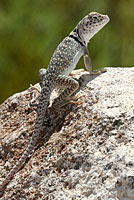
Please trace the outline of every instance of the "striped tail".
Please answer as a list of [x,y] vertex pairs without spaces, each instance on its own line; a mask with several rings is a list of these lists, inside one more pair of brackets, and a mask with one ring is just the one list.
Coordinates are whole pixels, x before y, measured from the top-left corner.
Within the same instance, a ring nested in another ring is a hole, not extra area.
[[52,90],[50,85],[44,84],[46,86],[43,86],[41,91],[40,100],[38,105],[37,114],[35,125],[34,131],[30,142],[23,154],[19,160],[9,173],[0,186],[0,198],[2,194],[3,196],[3,190],[4,190],[6,185],[10,182],[14,175],[15,174],[16,174],[23,165],[25,162],[27,158],[34,148],[37,143],[40,136],[40,134],[42,126],[44,119],[45,113],[47,108],[51,93]]

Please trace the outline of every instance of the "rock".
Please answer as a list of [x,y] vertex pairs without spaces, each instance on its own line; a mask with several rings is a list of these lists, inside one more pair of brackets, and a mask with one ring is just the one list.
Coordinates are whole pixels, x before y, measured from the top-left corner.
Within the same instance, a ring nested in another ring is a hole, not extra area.
[[[73,200],[77,199],[88,200],[134,200],[134,68],[108,68],[106,73],[99,75],[89,75],[88,72],[81,72],[77,75],[72,75],[79,79],[80,89],[78,92],[79,100],[83,103],[79,105],[68,104],[58,112],[51,108],[51,104],[47,111],[44,121],[44,126],[42,132],[42,137],[32,156],[27,161],[23,167],[14,177],[5,190],[2,200],[8,199],[12,200],[25,199],[29,200],[34,199],[45,200],[49,199],[66,200]],[[36,113],[36,105],[32,106],[30,102],[37,104],[39,95],[39,86],[37,83],[38,90],[32,87],[25,91],[14,95],[6,100],[0,107],[0,183],[20,157],[29,142],[33,132]],[[56,92],[51,95],[51,103],[57,94]]]

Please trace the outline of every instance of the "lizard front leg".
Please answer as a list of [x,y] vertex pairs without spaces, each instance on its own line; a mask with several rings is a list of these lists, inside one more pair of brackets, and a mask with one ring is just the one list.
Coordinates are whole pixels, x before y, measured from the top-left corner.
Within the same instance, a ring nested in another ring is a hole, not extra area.
[[107,71],[105,70],[107,69],[101,69],[94,71],[92,69],[92,64],[89,52],[87,48],[85,46],[84,53],[84,63],[86,68],[89,72],[91,74],[96,74],[96,75],[100,74]]
[[75,103],[77,104],[76,100],[78,99],[77,95],[73,96],[71,96],[79,87],[79,82],[74,79],[68,76],[62,75],[58,75],[56,79],[55,78],[55,83],[56,87],[62,87],[64,89],[62,93],[55,99],[52,105],[52,106],[57,107],[61,107],[69,102],[71,103]]

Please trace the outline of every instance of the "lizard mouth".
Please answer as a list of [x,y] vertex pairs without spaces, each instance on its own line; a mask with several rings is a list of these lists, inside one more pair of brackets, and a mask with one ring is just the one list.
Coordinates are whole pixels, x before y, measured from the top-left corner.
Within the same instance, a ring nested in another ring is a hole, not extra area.
[[109,15],[104,15],[104,20],[108,23],[110,20],[111,19],[107,16]]

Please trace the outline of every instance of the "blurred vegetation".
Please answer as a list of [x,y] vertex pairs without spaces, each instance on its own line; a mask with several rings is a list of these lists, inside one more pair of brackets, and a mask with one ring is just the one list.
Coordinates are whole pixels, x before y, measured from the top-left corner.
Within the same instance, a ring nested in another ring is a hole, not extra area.
[[[46,0],[0,0],[0,102],[15,93],[26,89],[31,83],[33,84],[38,81],[38,72],[41,67],[47,68],[50,59],[56,47],[66,35],[68,35],[82,17],[92,11],[96,11],[101,13],[108,14],[111,20],[109,24],[96,35],[91,41],[89,47],[94,69],[105,66],[134,66],[134,27],[133,23],[134,15],[134,0],[93,0],[52,0],[54,1]],[[84,67],[82,58],[77,67],[80,68]]]

